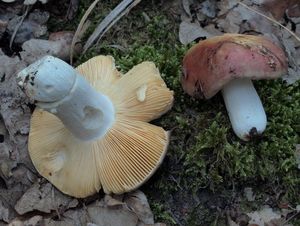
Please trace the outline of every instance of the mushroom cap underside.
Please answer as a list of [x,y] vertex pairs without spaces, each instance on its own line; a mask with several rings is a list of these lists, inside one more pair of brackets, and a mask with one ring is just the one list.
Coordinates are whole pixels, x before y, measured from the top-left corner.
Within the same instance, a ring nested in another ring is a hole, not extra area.
[[38,172],[63,192],[69,195],[77,197],[86,197],[99,191],[102,187],[105,193],[112,193],[119,194],[135,189],[145,182],[155,171],[161,163],[165,155],[169,140],[169,133],[162,128],[147,122],[159,117],[171,108],[173,101],[173,93],[166,86],[154,64],[150,62],[144,62],[134,67],[124,75],[119,74],[115,67],[113,58],[108,56],[99,56],[91,59],[77,68],[78,72],[83,75],[95,89],[108,96],[114,104],[116,113],[116,120],[106,135],[94,141],[82,141],[73,136],[56,116],[40,109],[36,109],[32,115],[30,132],[28,144],[31,159]]
[[256,80],[263,79],[275,79],[287,73],[287,59],[283,50],[265,37],[251,35],[233,34],[226,34],[221,36],[217,36],[200,42],[191,48],[186,54],[183,60],[183,68],[184,74],[181,80],[183,88],[189,95],[201,98],[211,98],[229,82],[234,79],[243,78],[247,78]]

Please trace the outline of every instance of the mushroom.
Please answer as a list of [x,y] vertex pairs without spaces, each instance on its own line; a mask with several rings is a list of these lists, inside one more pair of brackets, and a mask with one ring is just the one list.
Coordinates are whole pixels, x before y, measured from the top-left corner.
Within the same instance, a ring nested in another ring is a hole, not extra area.
[[172,107],[174,93],[167,88],[158,70],[152,62],[144,62],[134,67],[123,76],[116,69],[113,58],[109,56],[99,56],[92,58],[75,69],[60,59],[50,56],[45,56],[18,73],[18,83],[30,99],[34,101],[37,107],[32,114],[28,146],[31,159],[38,172],[63,192],[69,195],[82,198],[98,192],[102,187],[105,193],[112,193],[119,194],[133,190],[140,186],[151,176],[161,163],[165,155],[169,140],[169,132],[158,126],[153,125],[148,122],[159,117]]
[[253,137],[262,133],[265,129],[267,121],[265,112],[260,99],[252,83],[251,79],[275,79],[287,73],[287,59],[283,50],[264,37],[250,35],[234,34],[226,34],[221,36],[217,36],[200,42],[191,48],[186,54],[183,60],[183,65],[184,75],[181,80],[183,89],[190,95],[195,97],[208,99],[215,95],[218,91],[222,90],[224,100],[233,129],[237,136],[243,140],[247,141]]

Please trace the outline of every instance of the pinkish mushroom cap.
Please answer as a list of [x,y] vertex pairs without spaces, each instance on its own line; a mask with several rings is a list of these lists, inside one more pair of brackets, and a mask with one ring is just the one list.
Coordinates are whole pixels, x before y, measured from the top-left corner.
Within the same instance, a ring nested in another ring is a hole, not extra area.
[[257,80],[262,79],[275,79],[287,73],[287,59],[283,50],[268,39],[264,37],[259,36],[236,34],[226,34],[221,36],[217,36],[200,42],[194,46],[188,51],[183,60],[183,65],[184,75],[181,80],[183,88],[189,95],[201,98],[209,99],[222,89],[224,85],[234,79],[241,78],[248,78]]

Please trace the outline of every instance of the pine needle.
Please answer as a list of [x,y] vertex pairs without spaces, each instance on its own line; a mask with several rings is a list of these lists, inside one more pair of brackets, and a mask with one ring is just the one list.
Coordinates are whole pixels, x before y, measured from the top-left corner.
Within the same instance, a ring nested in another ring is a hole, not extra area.
[[81,33],[85,23],[88,17],[99,1],[100,0],[95,0],[89,7],[83,16],[77,28],[73,38],[72,40],[70,54],[70,63],[72,66],[73,61],[73,57],[75,45]]
[[120,18],[130,11],[133,7],[137,5],[141,0],[124,0],[118,4],[104,19],[97,27],[93,33],[89,38],[85,44],[83,49],[83,53],[85,53],[88,48],[98,39],[98,43],[101,37],[117,22]]

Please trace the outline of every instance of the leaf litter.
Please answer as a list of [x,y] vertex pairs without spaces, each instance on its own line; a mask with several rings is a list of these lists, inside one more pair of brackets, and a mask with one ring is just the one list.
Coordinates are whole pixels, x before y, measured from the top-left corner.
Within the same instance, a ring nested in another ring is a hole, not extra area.
[[[24,8],[22,2],[17,1],[11,5],[0,3],[0,39],[7,40],[12,40],[12,47],[18,49],[15,55],[15,49],[11,49],[0,43],[0,166],[0,225],[22,226],[47,225],[67,225],[120,226],[165,226],[161,223],[155,224],[153,215],[145,195],[139,190],[120,196],[111,196],[107,195],[102,199],[96,196],[82,200],[76,199],[63,194],[44,179],[39,177],[30,160],[27,149],[27,140],[29,132],[30,119],[33,108],[29,101],[17,84],[15,77],[18,71],[45,55],[52,55],[67,61],[70,57],[70,53],[74,32],[70,31],[63,31],[49,34],[47,27],[49,12],[40,10],[28,8],[28,13],[24,14]],[[73,49],[75,56],[82,51],[82,46],[76,42]],[[38,1],[26,1],[24,4],[34,4]],[[76,2],[72,0],[72,10],[76,7]]]
[[[299,2],[294,0],[281,1],[271,0],[241,1],[234,0],[212,1],[182,0],[183,9],[181,15],[182,21],[179,28],[179,39],[182,44],[187,44],[200,39],[208,38],[212,35],[219,35],[223,33],[237,33],[261,35],[268,37],[274,42],[283,47],[288,57],[289,65],[288,74],[282,78],[290,85],[300,79],[300,62],[299,57],[300,47],[300,18],[299,20],[300,11]],[[211,33],[205,28],[209,25],[213,26],[218,32]],[[291,28],[288,30],[293,30],[292,34],[284,28]],[[282,25],[278,26],[281,21]],[[275,20],[278,24],[274,23]]]
[[[1,46],[4,50],[0,52],[0,64],[4,66],[0,68],[0,195],[0,220],[11,225],[79,225],[101,226],[113,225],[164,226],[160,223],[155,224],[146,196],[140,190],[121,196],[111,196],[107,195],[101,199],[93,197],[92,202],[87,202],[71,198],[62,194],[49,183],[39,178],[29,158],[27,150],[27,138],[29,131],[29,122],[32,109],[27,98],[18,87],[15,80],[15,74],[20,70],[41,57],[48,54],[56,56],[67,61],[70,57],[71,41],[74,36],[73,32],[63,31],[58,34],[49,35],[47,30],[48,12],[35,10],[29,13],[16,33],[13,45],[22,48],[18,55],[7,55],[8,50]],[[289,72],[285,79],[289,84],[299,80],[300,50],[300,43],[290,34],[270,21],[239,4],[236,0],[207,1],[182,0],[183,11],[181,17],[182,21],[179,27],[179,40],[185,45],[199,39],[203,39],[229,32],[256,34],[267,36],[277,43],[283,46],[289,58]],[[300,34],[300,10],[295,1],[290,0],[279,7],[273,7],[272,1],[256,0],[254,1],[242,1],[255,10],[275,19],[291,29],[298,35]],[[14,7],[7,6],[3,8],[0,2],[0,39],[4,37],[11,38],[22,13],[22,3],[16,2]],[[256,224],[281,222],[288,216],[274,210],[268,206],[261,210],[247,213],[247,220]],[[252,201],[255,197],[250,188],[244,192],[248,200]],[[74,49],[75,55],[80,52],[82,47],[76,44]],[[299,149],[297,145],[295,154],[299,161]],[[295,212],[299,213],[299,205],[295,210],[291,210],[287,213]],[[49,39],[41,38],[42,36],[49,36]],[[232,219],[232,225],[236,224]]]
[[[57,226],[79,226],[83,225],[98,226],[139,226],[164,226],[164,224],[160,223],[155,224],[153,216],[146,197],[141,191],[138,190],[124,195],[113,195],[115,196],[106,195],[100,200],[81,208],[71,208],[77,206],[78,202],[71,201],[72,205],[68,207],[68,210],[61,214],[59,219],[55,219],[50,217],[41,217],[39,214],[24,221],[17,218],[10,223],[11,226],[19,224],[25,226],[34,225]],[[46,208],[41,206],[45,212],[53,209],[49,205],[50,200],[44,200]],[[50,187],[47,182],[47,187]]]

